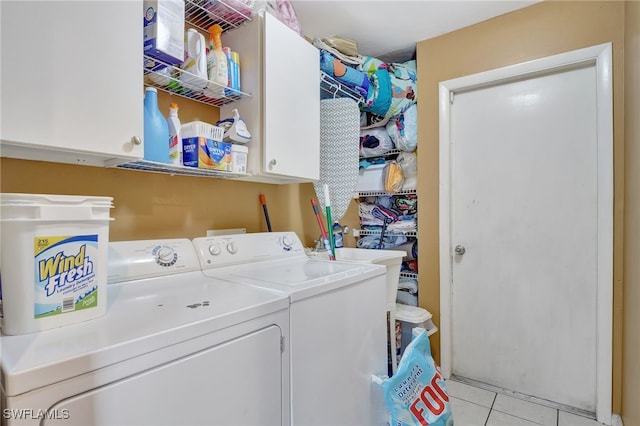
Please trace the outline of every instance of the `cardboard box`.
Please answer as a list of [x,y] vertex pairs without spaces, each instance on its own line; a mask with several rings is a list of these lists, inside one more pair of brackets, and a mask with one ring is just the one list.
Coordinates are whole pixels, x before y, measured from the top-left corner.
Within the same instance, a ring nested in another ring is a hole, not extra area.
[[183,63],[184,57],[185,0],[144,0],[144,54],[159,61],[145,61],[145,68],[154,71],[167,67],[165,64],[174,65]]
[[193,137],[189,138],[183,138],[183,162],[184,166],[191,167],[229,172],[232,172],[232,154],[231,152],[232,144],[218,141],[202,137]]

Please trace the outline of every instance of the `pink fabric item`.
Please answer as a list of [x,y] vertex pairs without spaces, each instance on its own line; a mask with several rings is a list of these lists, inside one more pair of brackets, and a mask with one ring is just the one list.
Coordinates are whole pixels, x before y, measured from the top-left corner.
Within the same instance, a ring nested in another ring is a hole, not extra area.
[[302,36],[304,36],[303,32],[301,28],[294,10],[293,6],[289,0],[274,0],[276,1],[271,3],[274,7],[276,13],[276,17],[282,22]]

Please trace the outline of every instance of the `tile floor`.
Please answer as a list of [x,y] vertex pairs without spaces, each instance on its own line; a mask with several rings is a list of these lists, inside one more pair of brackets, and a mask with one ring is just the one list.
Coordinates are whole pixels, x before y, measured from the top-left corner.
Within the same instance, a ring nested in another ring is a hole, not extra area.
[[455,426],[594,426],[603,426],[595,420],[559,410],[535,404],[530,402],[478,388],[449,379],[446,383],[446,388],[450,398]]

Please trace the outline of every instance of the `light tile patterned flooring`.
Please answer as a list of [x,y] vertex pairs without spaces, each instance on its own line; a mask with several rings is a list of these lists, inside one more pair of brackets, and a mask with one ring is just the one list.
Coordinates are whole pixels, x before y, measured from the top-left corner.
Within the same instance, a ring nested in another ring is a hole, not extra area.
[[450,399],[455,426],[594,426],[603,426],[595,420],[559,410],[536,404],[530,402],[471,386],[457,381],[450,380],[445,383]]

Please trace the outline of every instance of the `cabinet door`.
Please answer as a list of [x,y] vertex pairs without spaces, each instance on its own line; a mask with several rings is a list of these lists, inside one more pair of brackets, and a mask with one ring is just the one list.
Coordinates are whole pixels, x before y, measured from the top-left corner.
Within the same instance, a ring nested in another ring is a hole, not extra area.
[[264,131],[263,168],[265,172],[283,176],[314,180],[319,179],[320,136],[320,78],[319,53],[317,49],[272,15],[265,13],[264,29],[263,104],[263,125]]
[[102,165],[108,160],[142,158],[143,146],[132,143],[132,136],[143,137],[142,22],[143,14],[142,1],[1,1],[2,77],[2,102],[1,123],[2,155],[29,159]]

